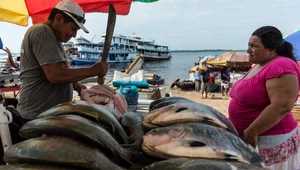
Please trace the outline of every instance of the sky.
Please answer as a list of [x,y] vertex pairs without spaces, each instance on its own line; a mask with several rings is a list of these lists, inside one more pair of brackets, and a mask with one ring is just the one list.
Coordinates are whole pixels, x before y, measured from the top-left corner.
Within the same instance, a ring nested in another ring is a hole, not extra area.
[[[261,26],[270,25],[277,27],[281,31],[284,36],[300,29],[300,0],[160,0],[153,3],[144,3],[136,2],[132,3],[130,11],[128,15],[117,15],[116,23],[114,33],[117,34],[130,36],[134,33],[142,38],[155,40],[156,44],[167,45],[172,50],[192,50],[215,49],[231,49],[242,50],[247,48],[248,41],[252,33]],[[26,31],[32,24],[27,27],[20,26],[4,22],[0,22],[0,36],[3,42],[4,46],[10,48],[12,52],[19,53],[22,39]],[[86,16],[86,22],[85,26],[91,33],[85,34],[82,30],[78,31],[77,37],[81,36],[95,42],[99,41],[101,36],[106,31],[107,17],[107,13],[88,13]]]

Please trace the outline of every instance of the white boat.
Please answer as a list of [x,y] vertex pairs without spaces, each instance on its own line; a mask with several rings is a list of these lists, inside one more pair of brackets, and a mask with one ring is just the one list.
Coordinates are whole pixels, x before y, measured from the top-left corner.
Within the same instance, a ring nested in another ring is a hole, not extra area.
[[[134,35],[130,36],[118,35],[114,34],[112,40],[111,47],[109,52],[109,56],[107,60],[108,63],[131,62],[135,59],[137,55],[143,57],[144,61],[169,60],[171,57],[170,52],[168,46],[160,45],[156,44],[154,40],[149,39],[145,39]],[[73,65],[93,64],[101,60],[101,56],[103,52],[103,47],[105,39],[106,34],[103,34],[99,43],[94,43],[82,37],[75,39],[74,43],[72,42],[65,43],[63,44],[65,48],[69,53],[70,57],[73,61]]]
[[138,54],[142,56],[144,59],[144,61],[151,61],[164,60],[168,60],[172,57],[171,56],[169,52],[168,46],[158,45],[157,45],[153,43],[146,43],[142,42],[144,43],[139,43],[137,44],[137,48]]
[[[156,44],[154,40],[142,38],[134,34],[131,36],[117,35],[113,35],[112,43],[116,46],[121,48],[125,48],[134,51],[136,51],[137,55],[143,57],[144,61],[150,61],[165,60],[169,60],[171,57],[170,52],[168,46]],[[103,41],[105,38],[105,34],[103,34],[102,37]]]
[[[90,41],[84,38],[80,37],[75,39],[74,43],[72,42],[65,43],[63,44],[71,59],[73,64],[76,65],[90,65],[100,61],[103,53],[104,43],[102,42],[97,43],[93,43]],[[112,43],[109,51],[109,55],[107,59],[108,64],[109,63],[118,63],[131,62],[136,58],[137,54],[134,50],[131,50],[127,48],[118,46]]]

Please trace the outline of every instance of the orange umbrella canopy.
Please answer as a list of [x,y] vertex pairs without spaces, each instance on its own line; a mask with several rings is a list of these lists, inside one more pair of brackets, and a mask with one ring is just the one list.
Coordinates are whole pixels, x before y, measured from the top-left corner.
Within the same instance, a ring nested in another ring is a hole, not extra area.
[[[28,19],[29,15],[32,18],[33,24],[46,21],[49,14],[52,9],[60,0],[0,0],[0,21],[3,21],[12,23],[23,26],[28,26]],[[95,12],[99,12],[108,13],[109,9],[109,3],[113,4],[116,11],[116,14],[121,15],[126,15],[129,13],[132,1],[147,2],[154,2],[158,0],[73,0],[81,6],[86,13]]]

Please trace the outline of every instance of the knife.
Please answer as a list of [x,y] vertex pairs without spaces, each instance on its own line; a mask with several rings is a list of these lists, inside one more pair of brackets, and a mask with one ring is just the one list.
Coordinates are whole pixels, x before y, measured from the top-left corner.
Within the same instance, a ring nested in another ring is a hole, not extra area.
[[[113,35],[116,19],[116,12],[114,7],[112,3],[110,3],[109,7],[109,11],[107,24],[105,40],[104,45],[104,47],[101,60],[103,62],[107,61],[108,55],[109,55],[109,51]],[[104,78],[102,77],[98,77],[97,83],[100,84],[104,84]]]

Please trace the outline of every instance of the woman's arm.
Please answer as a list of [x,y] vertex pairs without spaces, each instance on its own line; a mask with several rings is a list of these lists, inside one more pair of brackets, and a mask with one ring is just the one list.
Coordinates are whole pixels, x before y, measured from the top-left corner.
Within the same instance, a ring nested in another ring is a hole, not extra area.
[[290,74],[285,74],[278,78],[271,79],[266,82],[266,86],[271,105],[270,103],[261,113],[250,125],[244,132],[244,136],[245,140],[253,146],[256,146],[257,144],[258,135],[268,130],[279,122],[288,112],[292,110],[293,106],[294,106],[295,100],[298,94],[298,80],[297,76]]

